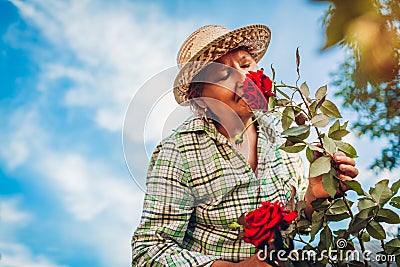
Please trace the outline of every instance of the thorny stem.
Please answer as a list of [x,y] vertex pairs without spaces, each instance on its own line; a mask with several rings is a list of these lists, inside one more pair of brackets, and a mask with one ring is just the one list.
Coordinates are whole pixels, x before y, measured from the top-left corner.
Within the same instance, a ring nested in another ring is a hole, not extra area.
[[[311,115],[311,111],[308,105],[307,106],[307,102],[300,90],[297,86],[292,86],[284,84],[280,85],[276,85],[276,87],[284,87],[292,89],[299,92],[303,102],[305,105],[307,109],[309,116],[308,116],[310,119]],[[316,131],[317,135],[323,149],[323,142],[321,137],[321,133],[319,131],[317,127],[314,127]]]
[[[389,267],[390,267],[391,263],[389,260],[389,258],[387,258],[386,266]],[[385,245],[383,240],[381,240],[381,246],[383,250],[385,249]]]
[[253,124],[263,116],[266,114],[264,113],[262,113],[258,116],[248,124],[247,124],[240,134],[240,136],[243,136],[244,132]]
[[[363,242],[362,239],[358,233],[357,237],[360,244],[361,250],[363,254],[364,256],[365,254],[365,247]],[[364,259],[364,263],[366,267],[368,266],[368,260],[366,259]]]
[[[342,196],[342,198],[350,215],[353,220],[354,216],[349,203],[345,195],[345,193],[340,185],[339,184],[339,189]],[[340,182],[340,179],[339,180]]]
[[[353,220],[354,218],[354,216],[350,206],[347,199],[341,186],[339,184],[339,188],[341,195],[342,193],[342,198],[350,215]],[[364,243],[361,236],[360,235],[360,231],[357,235],[357,238],[359,242],[361,249],[361,250],[364,256],[365,250],[365,248]],[[368,262],[365,258],[364,262],[365,266],[368,266]]]

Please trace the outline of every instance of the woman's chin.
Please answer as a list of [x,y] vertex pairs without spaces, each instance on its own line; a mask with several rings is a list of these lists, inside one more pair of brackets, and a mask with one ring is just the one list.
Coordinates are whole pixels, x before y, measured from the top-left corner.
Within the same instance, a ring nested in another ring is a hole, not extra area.
[[252,110],[246,105],[241,108],[236,112],[237,114],[238,115],[242,117],[252,117],[254,115]]

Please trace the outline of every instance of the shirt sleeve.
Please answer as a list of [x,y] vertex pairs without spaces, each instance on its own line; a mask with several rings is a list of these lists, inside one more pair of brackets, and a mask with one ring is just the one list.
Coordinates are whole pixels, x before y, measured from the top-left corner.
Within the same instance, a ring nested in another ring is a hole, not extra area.
[[173,140],[169,140],[158,146],[151,159],[147,177],[147,187],[141,221],[132,238],[132,266],[209,266],[219,257],[209,256],[182,248],[183,241],[187,228],[190,217],[193,211],[194,199],[193,195],[190,189],[186,184],[189,174],[185,171],[185,167],[177,145]]

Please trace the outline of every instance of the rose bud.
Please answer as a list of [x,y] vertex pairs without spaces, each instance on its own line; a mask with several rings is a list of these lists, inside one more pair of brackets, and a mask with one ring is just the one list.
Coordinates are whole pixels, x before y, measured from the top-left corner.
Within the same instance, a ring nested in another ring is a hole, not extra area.
[[307,120],[308,120],[307,116],[304,113],[300,113],[295,117],[295,121],[297,125],[304,125]]

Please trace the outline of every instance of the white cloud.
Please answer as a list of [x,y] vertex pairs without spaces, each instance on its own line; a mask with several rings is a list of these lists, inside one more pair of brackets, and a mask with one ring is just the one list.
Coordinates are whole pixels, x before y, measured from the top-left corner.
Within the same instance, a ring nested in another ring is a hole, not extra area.
[[23,245],[16,243],[10,243],[0,242],[0,250],[1,254],[0,263],[2,267],[19,267],[23,266],[36,267],[64,267],[67,265],[59,265],[54,263],[43,255],[37,255],[33,253],[30,249]]
[[[17,110],[9,116],[9,121],[5,125],[7,130],[3,134],[0,143],[0,154],[3,162],[13,162],[13,153],[7,153],[14,142],[25,145],[28,157],[18,165],[7,164],[13,168],[9,170],[16,173],[23,168],[29,170],[29,177],[36,179],[34,189],[46,192],[46,196],[61,204],[59,214],[46,214],[45,219],[51,221],[67,216],[67,220],[58,222],[58,232],[68,233],[63,239],[70,243],[78,242],[80,245],[84,244],[92,249],[86,252],[99,255],[103,266],[124,266],[129,264],[130,246],[130,239],[135,227],[139,222],[142,207],[143,193],[137,188],[126,172],[121,173],[120,168],[95,156],[73,149],[74,145],[70,147],[55,148],[54,144],[57,139],[57,135],[53,135],[43,129],[43,122],[38,115],[39,109],[32,107]],[[0,199],[1,232],[6,241],[14,242],[18,237],[17,230],[28,225],[32,227],[40,221],[33,220],[34,216],[21,210],[21,200],[18,198]],[[14,249],[5,261],[10,266],[37,266],[35,265],[17,265],[28,259],[14,257]],[[54,266],[41,257],[32,260],[33,264],[48,266]],[[33,203],[23,203],[27,205],[36,205]],[[29,115],[24,117],[23,113]],[[17,173],[17,177],[22,175]]]
[[[127,266],[130,261],[130,240],[135,226],[139,223],[142,207],[143,195],[130,178],[127,171],[121,173],[121,166],[109,160],[107,155],[97,155],[92,152],[100,145],[94,135],[92,142],[80,147],[78,129],[61,129],[46,119],[50,111],[54,120],[58,116],[53,107],[71,114],[84,110],[83,114],[94,123],[87,123],[84,127],[113,132],[121,131],[125,110],[134,92],[150,77],[160,70],[175,63],[175,54],[180,43],[191,27],[191,22],[174,21],[166,17],[161,10],[150,4],[142,4],[120,1],[118,5],[96,1],[33,1],[29,2],[12,0],[27,23],[35,28],[43,39],[36,43],[25,37],[27,33],[16,25],[9,28],[5,40],[13,46],[30,51],[39,68],[38,81],[24,91],[35,92],[33,98],[8,113],[3,125],[0,140],[0,159],[10,173],[22,178],[26,172],[35,180],[35,189],[43,191],[60,206],[59,214],[46,214],[46,220],[56,220],[63,240],[69,244],[84,244],[88,250],[84,253],[96,255],[101,266]],[[9,228],[16,235],[8,235],[6,241],[0,245],[3,258],[0,263],[9,266],[58,266],[42,256],[35,255],[25,246],[15,242],[18,236],[14,229]],[[156,116],[150,130],[154,133],[163,131],[164,123]],[[9,208],[6,215],[14,221],[28,214]],[[120,138],[115,138],[114,148],[121,151]],[[160,111],[173,110],[170,100]],[[32,227],[39,221],[30,220]],[[61,100],[63,107],[56,106]],[[113,154],[117,151],[102,151]],[[151,90],[147,97],[153,97]],[[159,140],[160,135],[152,135]],[[25,92],[21,90],[22,99]],[[148,114],[137,114],[144,117]],[[8,250],[3,249],[8,245]]]
[[26,162],[30,155],[33,144],[29,141],[34,137],[37,142],[43,135],[39,133],[36,128],[31,122],[36,120],[37,113],[29,107],[23,107],[18,109],[17,109],[12,113],[8,114],[8,120],[4,120],[3,123],[4,130],[0,138],[0,143],[4,144],[0,148],[0,157],[3,158],[8,169],[13,169]]
[[16,232],[20,231],[32,223],[35,218],[32,213],[28,212],[22,207],[24,204],[24,198],[20,195],[12,195],[14,196],[0,197],[0,233],[1,237],[0,248],[0,266],[5,267],[18,267],[22,266],[43,267],[57,267],[62,266],[53,263],[43,255],[36,255],[27,247],[15,241]]
[[1,224],[3,229],[6,225],[13,225],[13,227],[26,224],[32,219],[32,215],[29,213],[20,209],[21,199],[21,197],[15,196],[14,197],[0,198],[0,223]]
[[117,131],[121,129],[124,112],[131,97],[144,81],[161,69],[175,64],[175,57],[178,46],[185,36],[186,28],[192,28],[189,23],[171,19],[166,17],[157,6],[149,4],[142,4],[120,1],[117,6],[95,1],[75,1],[51,2],[38,0],[30,3],[14,0],[12,2],[18,7],[22,15],[29,21],[36,26],[51,45],[51,50],[46,52],[46,56],[38,59],[42,69],[40,85],[41,90],[51,90],[52,81],[63,78],[70,79],[74,83],[65,95],[65,104],[72,107],[76,106],[88,108],[95,110],[93,119],[98,125],[110,131]]

